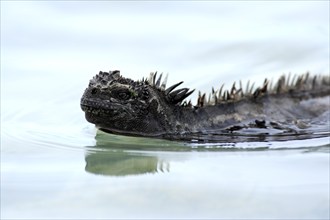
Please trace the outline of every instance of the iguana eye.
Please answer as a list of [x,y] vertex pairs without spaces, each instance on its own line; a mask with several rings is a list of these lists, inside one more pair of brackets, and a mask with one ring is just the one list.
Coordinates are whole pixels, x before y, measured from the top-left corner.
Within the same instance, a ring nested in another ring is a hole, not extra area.
[[123,100],[128,100],[131,96],[132,95],[128,92],[120,92],[119,94],[118,92],[118,97]]
[[111,91],[111,96],[119,100],[127,100],[131,98],[132,96],[132,92],[129,90],[125,88],[116,88]]

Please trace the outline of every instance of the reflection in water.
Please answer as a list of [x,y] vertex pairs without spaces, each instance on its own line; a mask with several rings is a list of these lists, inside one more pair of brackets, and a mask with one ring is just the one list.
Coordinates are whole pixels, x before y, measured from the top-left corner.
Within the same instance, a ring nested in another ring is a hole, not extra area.
[[[276,146],[273,142],[261,142],[223,143],[209,143],[203,144],[176,142],[158,139],[134,137],[129,137],[105,133],[101,131],[97,131],[96,138],[96,146],[87,147],[87,151],[85,155],[85,159],[86,163],[85,170],[90,173],[111,176],[121,176],[147,174],[153,174],[161,172],[170,172],[170,161],[176,160],[176,156],[180,152],[190,152],[194,151],[203,152],[231,152],[266,151],[285,151],[294,150],[303,153],[311,153],[315,152],[324,153],[329,153],[330,148],[329,137],[324,137],[317,139],[288,141],[284,142],[277,142]],[[189,154],[180,154],[180,161],[183,155],[189,156]],[[172,154],[167,153],[172,152]]]
[[153,155],[147,154],[142,151],[138,152],[134,152],[131,150],[144,150],[140,148],[146,145],[152,147],[153,146],[158,148],[162,146],[162,140],[155,140],[143,145],[140,138],[126,138],[123,140],[121,136],[111,135],[98,131],[95,138],[96,140],[96,146],[90,147],[85,156],[86,165],[85,170],[90,173],[113,176],[120,176],[144,174],[148,173],[169,172],[169,163]]
[[91,173],[104,175],[117,176],[135,175],[149,173],[156,173],[159,171],[163,172],[165,171],[169,172],[169,164],[162,161],[158,161],[158,158],[153,156],[136,155],[132,154],[122,151],[110,151],[106,152],[102,151],[93,151],[95,152],[90,152],[85,156],[86,164],[85,170]]

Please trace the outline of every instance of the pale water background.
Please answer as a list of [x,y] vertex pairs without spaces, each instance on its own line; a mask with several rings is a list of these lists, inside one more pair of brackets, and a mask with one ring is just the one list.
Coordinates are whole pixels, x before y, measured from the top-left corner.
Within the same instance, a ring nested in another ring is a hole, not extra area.
[[151,71],[169,72],[169,84],[184,80],[186,86],[208,92],[225,82],[229,84],[236,80],[253,80],[260,84],[266,76],[275,79],[283,73],[303,73],[307,71],[317,74],[329,74],[329,1],[261,1],[159,2],[143,1],[139,2],[93,1],[1,1],[1,219],[60,219],[161,218],[320,219],[329,219],[329,147],[329,137],[295,141],[206,144],[202,145],[108,135],[96,131],[93,125],[86,122],[79,105],[80,98],[90,78],[101,70],[120,69],[123,75],[135,79],[140,79]]

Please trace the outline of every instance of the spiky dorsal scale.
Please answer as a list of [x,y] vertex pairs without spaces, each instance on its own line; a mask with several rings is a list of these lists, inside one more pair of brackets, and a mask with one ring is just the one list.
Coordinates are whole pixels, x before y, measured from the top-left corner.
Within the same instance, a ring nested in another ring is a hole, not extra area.
[[155,71],[155,73],[153,75],[152,81],[152,85],[155,85],[155,83],[157,75],[157,71]]
[[166,74],[165,78],[162,83],[160,87],[161,90],[164,91],[166,87],[168,76],[168,74]]
[[[169,102],[173,104],[181,104],[183,100],[193,93],[195,91],[193,90],[191,91],[187,88],[180,89],[174,90],[176,88],[184,82],[182,81],[173,85],[166,89],[166,86],[168,75],[167,73],[163,81],[161,81],[163,73],[162,72],[158,78],[157,77],[157,72],[151,72],[149,76],[148,80],[145,81],[145,84],[149,85],[161,91]],[[182,106],[187,106],[185,105],[184,105]]]
[[214,97],[214,88],[212,88],[211,97],[209,94],[209,98],[207,102],[202,102],[200,94],[197,101],[197,106],[199,107],[207,105],[215,105],[219,103],[233,102],[238,101],[242,99],[257,99],[267,94],[273,95],[274,94],[281,94],[294,91],[296,93],[300,91],[307,91],[316,89],[319,85],[326,85],[330,86],[330,76],[318,76],[318,75],[311,77],[309,73],[299,75],[293,75],[292,79],[290,73],[289,76],[283,75],[277,80],[274,86],[272,80],[265,79],[263,83],[260,87],[254,88],[255,82],[250,87],[250,81],[248,81],[245,88],[245,92],[243,92],[243,86],[240,80],[240,89],[236,90],[235,82],[231,88],[232,89],[222,91],[223,85]]
[[202,96],[201,93],[200,91],[199,91],[197,103],[197,107],[203,107],[204,105],[205,103],[206,105],[206,94],[205,92]]
[[193,90],[189,92],[188,93],[189,89],[187,88],[182,88],[184,89],[179,89],[174,91],[168,94],[170,95],[168,95],[170,102],[171,100],[171,103],[175,104],[180,103],[194,91],[195,90]]
[[171,86],[167,89],[165,91],[165,95],[168,95],[170,92],[183,83],[183,81],[180,82],[175,84]]
[[152,85],[153,77],[154,73],[152,72],[150,72],[149,78],[145,81],[148,81],[148,84]]
[[241,96],[244,96],[243,87],[242,81],[241,80],[239,81],[240,87]]
[[161,73],[156,83],[156,87],[160,87],[160,85],[163,73]]

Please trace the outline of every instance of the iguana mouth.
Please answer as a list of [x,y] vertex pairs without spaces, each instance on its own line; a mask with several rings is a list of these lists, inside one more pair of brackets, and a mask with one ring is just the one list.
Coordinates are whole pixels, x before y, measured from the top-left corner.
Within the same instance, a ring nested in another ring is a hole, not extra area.
[[125,106],[122,105],[115,102],[111,102],[107,100],[98,100],[85,99],[81,100],[81,109],[87,114],[92,114],[100,116],[105,115],[117,116],[124,113],[128,114],[129,113],[125,107]]

